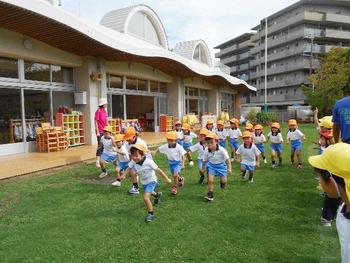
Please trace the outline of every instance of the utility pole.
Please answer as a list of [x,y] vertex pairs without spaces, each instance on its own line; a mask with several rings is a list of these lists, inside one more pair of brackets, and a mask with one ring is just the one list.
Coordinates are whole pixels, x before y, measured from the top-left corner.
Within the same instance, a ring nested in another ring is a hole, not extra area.
[[267,48],[267,17],[265,20],[265,87],[264,104],[264,112],[266,112],[268,111],[267,102],[267,53],[268,55]]
[[[313,73],[313,53],[314,39],[314,35],[311,34],[305,37],[310,40],[311,47],[310,48],[310,58],[309,62],[310,64],[309,73],[310,78]],[[312,90],[314,93],[314,83],[312,83]]]

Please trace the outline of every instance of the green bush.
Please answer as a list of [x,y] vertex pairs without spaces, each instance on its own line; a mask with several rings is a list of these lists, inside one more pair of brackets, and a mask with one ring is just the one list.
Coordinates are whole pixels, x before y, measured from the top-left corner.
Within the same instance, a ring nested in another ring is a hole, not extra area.
[[257,123],[257,112],[254,110],[250,110],[246,117],[249,122],[253,124]]
[[256,114],[257,123],[259,123],[263,125],[269,125],[273,122],[279,122],[279,118],[277,113],[275,112],[260,112]]

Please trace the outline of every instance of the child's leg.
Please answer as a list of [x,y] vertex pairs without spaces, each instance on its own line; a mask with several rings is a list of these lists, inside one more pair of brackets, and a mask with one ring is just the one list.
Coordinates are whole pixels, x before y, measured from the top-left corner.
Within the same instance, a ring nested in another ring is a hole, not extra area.
[[115,172],[116,170],[116,179],[119,181],[121,181],[121,178],[120,173],[121,175],[120,167],[116,167]]
[[202,184],[205,178],[205,174],[203,173],[201,169],[199,169],[200,179],[199,178],[199,183],[201,183]]
[[254,173],[253,171],[249,171],[249,181],[252,182],[253,181],[253,177]]
[[214,176],[212,175],[208,175],[208,195],[209,197],[213,197],[214,183]]
[[135,170],[131,169],[130,171],[131,181],[133,186],[132,187],[129,191],[130,194],[139,194],[138,178]]
[[191,153],[188,151],[186,154],[187,159],[189,162],[193,162]]
[[291,151],[291,157],[290,155],[291,159],[291,163],[293,166],[294,162],[295,151],[293,148]]
[[301,168],[303,164],[302,163],[302,155],[301,150],[297,150],[296,153],[298,161],[298,168]]
[[220,185],[221,189],[225,189],[225,188],[227,181],[227,176],[224,176],[220,177]]
[[241,179],[244,179],[246,172],[246,168],[245,167],[241,165],[240,170],[242,172],[241,175]]
[[145,192],[143,196],[144,202],[146,206],[147,210],[147,211],[149,214],[153,214],[153,207],[152,203],[150,199],[151,193],[149,193]]

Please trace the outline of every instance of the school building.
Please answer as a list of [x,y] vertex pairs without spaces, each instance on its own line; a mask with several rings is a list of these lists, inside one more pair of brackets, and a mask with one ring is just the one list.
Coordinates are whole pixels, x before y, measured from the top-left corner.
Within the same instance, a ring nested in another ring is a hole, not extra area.
[[147,119],[151,130],[157,132],[159,128],[159,114],[168,114],[177,119],[188,113],[202,114],[208,112],[218,115],[222,109],[228,110],[231,115],[239,116],[241,93],[256,90],[243,80],[230,76],[226,68],[213,60],[207,45],[204,40],[195,40],[178,43],[173,48],[169,47],[166,31],[158,15],[147,5],[137,5],[109,12],[103,16],[99,24],[88,22],[58,6],[57,1],[33,0],[0,0],[0,156],[35,151],[35,125],[44,120],[55,124],[55,113],[66,106],[83,113],[85,120],[84,142],[88,145],[95,145],[94,116],[100,98],[107,98],[109,103],[108,112],[111,118],[129,119],[143,117]]

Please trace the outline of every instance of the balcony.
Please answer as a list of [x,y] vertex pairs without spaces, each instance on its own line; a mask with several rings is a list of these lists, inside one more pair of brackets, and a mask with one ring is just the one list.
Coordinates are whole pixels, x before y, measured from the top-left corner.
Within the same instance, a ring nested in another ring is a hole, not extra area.
[[330,29],[326,29],[324,33],[324,36],[327,38],[339,39],[346,40],[350,40],[350,31],[345,31]]
[[337,14],[333,14],[327,13],[325,17],[325,19],[328,23],[329,22],[337,24],[350,24],[350,16],[343,15]]
[[[279,104],[284,105],[282,104],[287,104],[287,105],[294,102],[298,102],[306,100],[306,96],[300,91],[293,95],[294,94],[283,94],[269,95],[267,96],[267,100],[268,104]],[[263,105],[264,103],[264,96],[252,96],[250,97],[241,99],[241,104],[249,104],[247,103],[254,104]]]

